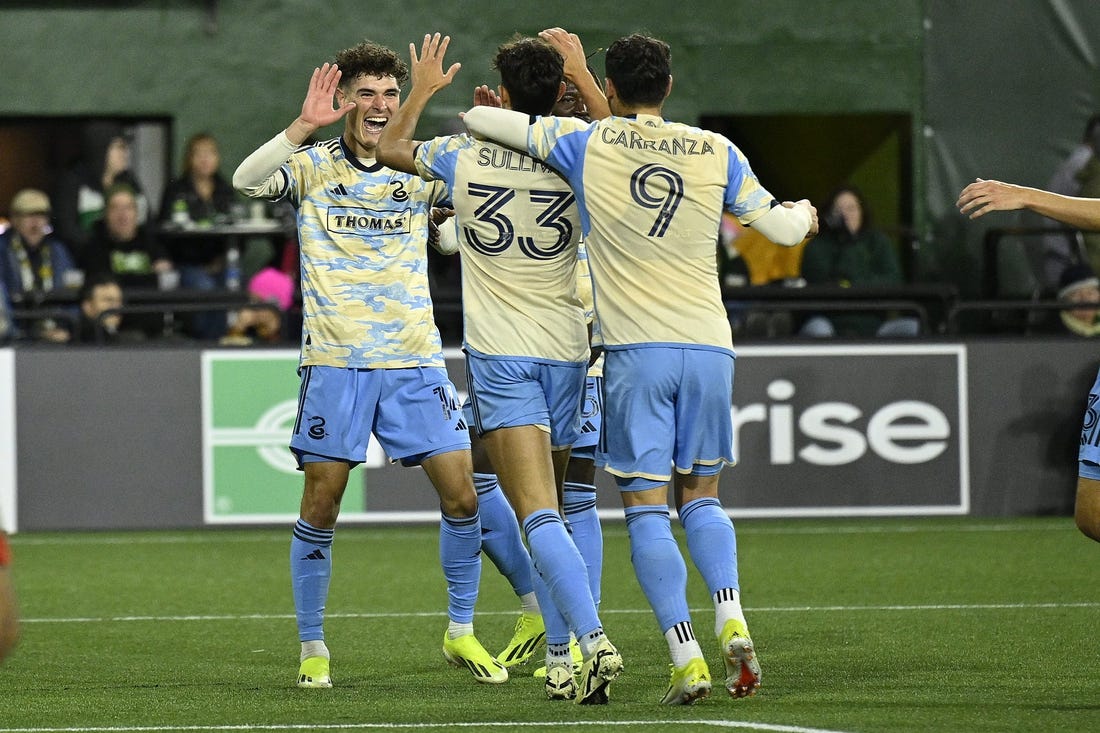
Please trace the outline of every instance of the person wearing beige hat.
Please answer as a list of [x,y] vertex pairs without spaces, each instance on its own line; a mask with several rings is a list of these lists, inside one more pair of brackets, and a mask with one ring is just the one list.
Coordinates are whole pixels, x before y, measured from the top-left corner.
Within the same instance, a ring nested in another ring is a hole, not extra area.
[[[16,193],[8,207],[12,226],[0,235],[0,278],[14,307],[23,303],[34,304],[49,292],[79,285],[80,273],[68,248],[53,232],[50,225],[51,204],[48,196],[39,189],[25,188]],[[40,322],[33,330],[36,337],[52,341],[67,341],[67,332],[51,323]]]

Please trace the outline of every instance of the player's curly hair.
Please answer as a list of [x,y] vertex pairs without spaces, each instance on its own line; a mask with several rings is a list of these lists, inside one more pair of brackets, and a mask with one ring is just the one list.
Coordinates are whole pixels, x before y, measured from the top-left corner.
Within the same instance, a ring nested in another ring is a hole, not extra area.
[[557,99],[563,77],[563,58],[557,50],[541,39],[517,35],[499,47],[491,62],[491,68],[500,72],[502,86],[508,90],[513,110],[532,115],[546,115],[550,113]]
[[618,95],[626,104],[651,106],[661,104],[665,97],[670,73],[671,50],[667,43],[656,38],[637,33],[616,40],[608,47],[605,58],[605,74],[612,82]]
[[341,87],[364,75],[378,77],[393,76],[400,87],[408,80],[409,72],[407,64],[391,49],[371,41],[366,40],[353,47],[339,52],[335,60],[342,73],[341,78]]

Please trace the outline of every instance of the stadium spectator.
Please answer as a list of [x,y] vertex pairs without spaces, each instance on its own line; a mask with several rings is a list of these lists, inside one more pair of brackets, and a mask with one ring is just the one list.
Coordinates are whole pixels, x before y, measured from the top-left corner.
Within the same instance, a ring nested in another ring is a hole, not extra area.
[[[1066,196],[1048,191],[991,180],[978,179],[962,190],[956,203],[961,213],[975,219],[992,212],[1026,209],[1076,228],[1100,230],[1100,199],[1095,199]],[[1078,479],[1075,502],[1075,522],[1080,531],[1092,539],[1100,542],[1100,371],[1088,397],[1078,455]]]
[[97,120],[88,123],[83,130],[81,156],[77,163],[62,174],[54,200],[55,208],[55,225],[62,240],[68,244],[79,262],[83,259],[84,249],[93,238],[94,224],[102,219],[105,213],[107,192],[116,185],[126,185],[133,191],[137,208],[138,223],[143,224],[147,221],[149,207],[141,186],[132,170],[131,147],[130,139],[121,124],[109,121]]
[[[807,284],[852,287],[879,285],[898,285],[904,282],[896,249],[885,233],[875,227],[862,193],[854,186],[846,185],[834,190],[821,209],[826,212],[821,232],[806,245],[801,262],[801,273]],[[919,321],[912,317],[887,317],[873,313],[812,314],[800,328],[801,335],[817,337],[850,336],[859,337],[876,336],[880,337],[915,336],[919,334]]]
[[80,343],[112,344],[117,343],[129,343],[144,340],[145,336],[142,331],[122,328],[122,315],[118,313],[103,314],[124,307],[123,291],[116,279],[108,273],[98,273],[91,276],[83,285],[80,294],[80,316],[74,341]]
[[[350,469],[363,461],[371,430],[391,458],[423,468],[441,498],[440,558],[448,588],[448,627],[443,640],[444,656],[454,664],[465,665],[479,682],[503,683],[509,675],[474,636],[473,615],[481,574],[481,528],[472,476],[469,439],[452,383],[448,378],[430,298],[425,250],[432,208],[443,202],[446,187],[388,169],[374,162],[378,137],[400,105],[401,84],[408,78],[408,67],[393,51],[374,43],[365,42],[337,54],[337,62],[314,69],[300,115],[286,128],[247,157],[233,174],[234,187],[250,197],[269,200],[290,199],[298,209],[303,308],[300,406],[301,416],[290,445],[305,475],[301,512],[291,540],[292,585],[301,644],[298,687],[331,688],[330,661],[323,628],[325,602],[332,570],[331,544]],[[385,223],[380,227],[341,226],[327,216],[352,205],[366,219]],[[298,149],[315,131],[344,119],[342,136]]]
[[[734,698],[754,694],[760,683],[760,668],[741,608],[734,528],[717,498],[718,476],[724,464],[734,462],[730,409],[733,374],[732,336],[719,290],[715,247],[721,210],[728,209],[778,243],[792,246],[817,229],[816,212],[808,201],[780,204],[758,183],[742,153],[722,136],[662,119],[662,106],[672,87],[669,45],[657,39],[637,34],[614,41],[606,52],[606,95],[613,116],[591,123],[553,116],[534,119],[514,111],[480,106],[467,111],[463,120],[474,135],[502,142],[542,160],[566,176],[588,217],[584,234],[605,348],[605,408],[600,458],[619,485],[625,509],[635,571],[667,641],[673,669],[664,704],[687,704],[710,693],[710,673],[693,630],[685,592],[687,568],[671,529],[668,502],[672,485],[691,556],[709,588],[716,613],[716,630],[726,667],[726,687]],[[689,147],[706,154],[687,157]]]
[[85,251],[84,269],[87,274],[111,273],[124,286],[158,287],[158,274],[172,270],[173,266],[166,251],[149,229],[139,221],[137,197],[133,189],[124,183],[108,188],[105,197],[104,218],[94,224],[92,237]]
[[[14,307],[23,304],[33,307],[49,293],[77,285],[83,277],[67,247],[50,229],[51,204],[47,195],[40,190],[28,188],[15,193],[10,206],[11,228],[0,234],[0,278]],[[66,342],[70,333],[53,319],[44,319],[30,325],[27,332],[33,339],[54,342]]]

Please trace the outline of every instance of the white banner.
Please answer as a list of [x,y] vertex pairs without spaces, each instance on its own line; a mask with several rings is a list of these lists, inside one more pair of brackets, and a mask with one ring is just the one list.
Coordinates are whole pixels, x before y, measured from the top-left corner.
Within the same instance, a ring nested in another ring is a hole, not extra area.
[[10,349],[0,349],[0,528],[10,533],[14,533],[17,527],[16,478],[16,434],[15,389],[15,365],[14,350]]

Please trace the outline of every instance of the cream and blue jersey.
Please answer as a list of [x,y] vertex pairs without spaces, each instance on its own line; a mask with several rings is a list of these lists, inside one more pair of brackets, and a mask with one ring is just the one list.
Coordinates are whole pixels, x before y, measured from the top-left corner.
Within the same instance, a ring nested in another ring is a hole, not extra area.
[[468,350],[487,357],[519,358],[553,363],[587,361],[589,350],[584,310],[577,293],[577,251],[581,233],[577,206],[567,181],[544,164],[522,153],[465,135],[438,137],[417,146],[415,166],[422,177],[446,182],[456,214],[462,265],[462,290],[465,328],[463,341]]
[[577,196],[605,349],[647,346],[677,346],[732,351],[732,337],[718,282],[715,246],[722,212],[727,209],[746,225],[768,212],[775,200],[761,185],[743,154],[727,139],[716,133],[647,115],[611,117],[588,124],[574,118],[541,117],[528,128],[528,151],[566,177]]
[[275,174],[275,197],[285,195],[297,208],[302,283],[303,321],[301,364],[355,368],[401,368],[444,365],[441,340],[435,322],[429,290],[426,249],[430,209],[446,199],[445,186],[375,164],[369,166],[352,156],[340,137],[297,150]]

